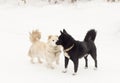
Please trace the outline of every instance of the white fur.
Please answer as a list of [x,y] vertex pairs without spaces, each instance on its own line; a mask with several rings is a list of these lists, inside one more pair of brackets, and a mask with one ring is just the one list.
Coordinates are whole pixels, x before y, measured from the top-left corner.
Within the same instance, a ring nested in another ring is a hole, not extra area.
[[96,66],[95,68],[94,66],[94,70],[97,70]]
[[41,62],[42,64],[42,60],[40,59],[43,59],[47,62],[48,66],[49,67],[53,69],[54,69],[53,64],[53,62],[56,62],[56,64],[59,64],[59,58],[61,51],[61,47],[57,45],[56,44],[57,39],[58,41],[58,36],[55,35],[55,36],[52,35],[48,37],[48,42],[47,43],[40,41],[41,35],[41,33],[37,30],[34,31],[34,29],[31,34],[30,32],[30,39],[32,43],[32,44],[29,50],[28,54],[31,58],[31,62],[34,63],[35,63],[34,60],[34,58],[37,58],[40,64]]
[[69,59],[70,59],[70,55],[69,57],[68,53],[64,52],[64,56],[68,58]]
[[88,56],[88,54],[85,54],[84,57]]
[[74,72],[72,75],[75,76],[77,73]]
[[34,42],[36,43],[32,44],[29,50],[29,55],[31,58],[31,62],[34,63],[34,60],[32,59],[37,58],[40,64],[41,63],[42,63],[41,59],[43,59],[45,57],[46,53],[46,44],[43,42],[37,41],[39,42]]
[[62,72],[62,73],[66,73],[67,72],[67,68],[65,68]]
[[53,63],[56,62],[56,64],[59,64],[59,59],[61,52],[61,47],[57,45],[56,44],[57,39],[58,41],[58,36],[54,36],[52,35],[48,37],[47,48],[46,52],[47,50],[46,54],[47,52],[46,56],[46,60],[49,67],[53,69],[54,67],[53,68]]

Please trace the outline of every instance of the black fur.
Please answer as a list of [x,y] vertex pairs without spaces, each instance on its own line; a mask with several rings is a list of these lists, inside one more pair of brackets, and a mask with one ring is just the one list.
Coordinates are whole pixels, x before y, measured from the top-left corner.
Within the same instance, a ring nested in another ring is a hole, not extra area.
[[[63,32],[61,31],[60,30],[61,34],[59,37],[58,41],[55,43],[58,45],[62,45],[64,50],[64,51],[72,46],[74,46],[68,51],[65,52],[69,55],[69,56],[72,61],[73,61],[74,65],[74,72],[76,73],[78,69],[79,59],[80,58],[84,57],[85,61],[85,67],[88,67],[88,62],[87,57],[89,53],[94,60],[95,62],[95,66],[97,69],[97,56],[96,47],[94,43],[94,42],[96,35],[96,31],[93,29],[88,31],[85,37],[84,41],[76,41],[72,36],[67,33],[65,29],[63,29]],[[65,56],[65,68],[67,68],[69,62],[69,58]]]

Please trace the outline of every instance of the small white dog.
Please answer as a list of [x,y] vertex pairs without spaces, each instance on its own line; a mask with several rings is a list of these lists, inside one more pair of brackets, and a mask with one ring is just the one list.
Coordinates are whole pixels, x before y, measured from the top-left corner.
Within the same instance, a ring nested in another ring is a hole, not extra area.
[[47,43],[40,41],[41,35],[41,33],[37,30],[34,31],[34,29],[30,34],[29,32],[30,36],[30,40],[32,44],[29,50],[28,54],[31,58],[31,62],[34,63],[34,58],[37,58],[40,64],[41,62],[42,64],[42,60],[40,59],[43,59],[47,62],[48,66],[49,67],[53,69],[54,67],[53,68],[53,63],[56,62],[56,64],[59,64],[59,58],[61,51],[61,47],[57,45],[56,44],[57,39],[58,41],[58,36],[54,35],[50,35],[48,38],[48,39]]
[[46,53],[46,59],[47,63],[50,68],[54,69],[53,64],[55,61],[57,65],[58,63],[59,65],[59,59],[61,52],[61,47],[57,45],[56,46],[57,39],[58,41],[58,36],[54,35],[50,35],[48,38],[47,47],[47,53],[46,51],[47,55]]

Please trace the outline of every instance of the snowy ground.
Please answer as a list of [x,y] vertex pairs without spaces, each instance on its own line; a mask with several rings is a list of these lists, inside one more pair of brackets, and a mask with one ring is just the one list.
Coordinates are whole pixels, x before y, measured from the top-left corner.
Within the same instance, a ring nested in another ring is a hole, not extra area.
[[[74,4],[65,4],[38,6],[30,6],[32,5],[21,6],[13,5],[15,6],[7,5],[0,5],[0,59],[0,83],[55,83],[119,83],[120,81],[119,76],[120,78],[120,56],[119,52],[120,48],[120,3],[107,3],[85,2],[79,2],[79,3],[72,5]],[[42,33],[42,40],[45,41],[47,40],[47,36],[51,34],[60,34],[59,31],[63,29],[64,27],[75,39],[80,40],[82,41],[87,31],[92,28],[96,29],[98,34],[97,35],[95,42],[97,47],[98,53],[98,70],[93,70],[94,66],[94,63],[91,57],[89,57],[89,67],[88,69],[84,69],[84,59],[81,59],[80,62],[79,66],[78,73],[76,76],[72,76],[73,70],[73,65],[71,61],[69,64],[68,72],[65,74],[60,72],[64,69],[64,58],[62,54],[61,55],[60,61],[60,65],[58,66],[53,70],[46,68],[46,64],[45,63],[41,64],[31,64],[29,60],[30,59],[27,55],[28,49],[31,44],[29,41],[29,32],[34,29],[39,29]]]

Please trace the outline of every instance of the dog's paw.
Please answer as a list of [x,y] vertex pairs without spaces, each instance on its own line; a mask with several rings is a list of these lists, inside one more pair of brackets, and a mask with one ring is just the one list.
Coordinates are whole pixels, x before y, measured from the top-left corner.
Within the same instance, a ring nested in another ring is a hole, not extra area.
[[62,73],[66,73],[68,72],[63,70]]
[[88,69],[88,67],[84,67],[84,69]]
[[56,62],[57,65],[59,65],[59,62]]
[[72,75],[74,76],[78,73],[74,73]]
[[67,69],[65,69],[61,72],[63,73],[67,73]]
[[47,64],[47,68],[51,69],[55,69],[55,67],[53,65],[49,64]]
[[55,67],[51,66],[48,68],[55,69]]
[[96,66],[94,69],[95,71],[99,69],[97,68]]
[[33,64],[35,64],[35,62],[30,62]]
[[38,62],[41,64],[44,62],[40,61]]
[[35,64],[35,62],[33,60],[29,61],[33,64]]

